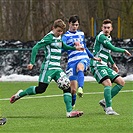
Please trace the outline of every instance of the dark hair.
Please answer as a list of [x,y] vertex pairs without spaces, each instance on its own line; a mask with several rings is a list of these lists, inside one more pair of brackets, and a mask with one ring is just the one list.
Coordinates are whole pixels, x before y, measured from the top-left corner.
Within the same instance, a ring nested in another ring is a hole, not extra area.
[[69,20],[69,24],[70,22],[75,23],[77,20],[80,25],[80,20],[78,16],[76,15],[74,15],[70,17]]
[[108,23],[112,24],[112,21],[109,19],[105,19],[103,22],[103,24],[110,24]]

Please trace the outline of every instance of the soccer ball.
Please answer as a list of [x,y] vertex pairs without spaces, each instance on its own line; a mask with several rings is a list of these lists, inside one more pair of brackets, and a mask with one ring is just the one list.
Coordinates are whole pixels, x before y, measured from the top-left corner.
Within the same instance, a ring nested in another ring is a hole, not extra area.
[[70,80],[65,76],[60,77],[57,81],[58,87],[63,90],[65,90],[69,88],[70,86]]

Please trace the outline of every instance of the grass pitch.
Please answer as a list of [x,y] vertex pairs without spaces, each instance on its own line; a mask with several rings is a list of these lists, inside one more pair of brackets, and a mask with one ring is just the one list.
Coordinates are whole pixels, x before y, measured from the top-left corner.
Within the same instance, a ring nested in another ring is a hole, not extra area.
[[66,118],[66,112],[61,90],[57,88],[57,86],[53,81],[48,88],[46,92],[40,95],[27,96],[17,101],[13,104],[10,105],[9,98],[20,89],[25,89],[30,86],[37,85],[37,82],[0,82],[0,104],[2,116],[7,118],[7,123],[0,127],[0,133],[14,133],[12,132],[19,133],[129,133],[133,132],[133,82],[126,82],[126,84],[119,94],[113,98],[113,109],[121,115],[117,116],[113,116],[105,115],[105,113],[98,103],[103,97],[103,86],[95,82],[85,82],[84,89],[84,98],[77,98],[76,107],[75,109],[84,111],[84,116],[77,118]]

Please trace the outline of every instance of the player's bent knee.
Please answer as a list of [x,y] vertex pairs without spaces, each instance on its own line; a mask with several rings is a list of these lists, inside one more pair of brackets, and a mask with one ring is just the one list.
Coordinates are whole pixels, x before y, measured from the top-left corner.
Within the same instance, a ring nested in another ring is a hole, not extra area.
[[48,85],[49,84],[39,82],[39,85],[35,88],[36,94],[40,94],[45,92]]
[[124,86],[125,85],[125,81],[123,80],[122,79],[121,85]]
[[121,85],[124,86],[125,84],[125,83],[124,79],[120,76],[115,80],[116,83]]

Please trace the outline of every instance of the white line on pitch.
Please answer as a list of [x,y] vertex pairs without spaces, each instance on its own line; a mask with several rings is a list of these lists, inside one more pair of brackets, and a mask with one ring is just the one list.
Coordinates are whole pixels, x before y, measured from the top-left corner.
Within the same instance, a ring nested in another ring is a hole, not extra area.
[[[64,95],[62,94],[57,94],[59,95],[54,95],[40,96],[29,96],[21,98],[22,99],[35,99],[44,98],[48,98],[51,97],[49,98],[54,97],[59,97]],[[89,93],[84,93],[85,95],[92,94],[92,95],[97,94],[103,94],[103,92],[87,92]],[[120,91],[121,93],[128,92],[133,92],[133,90],[123,90],[125,91]],[[10,100],[10,98],[4,98],[0,99],[0,101],[3,101]]]

